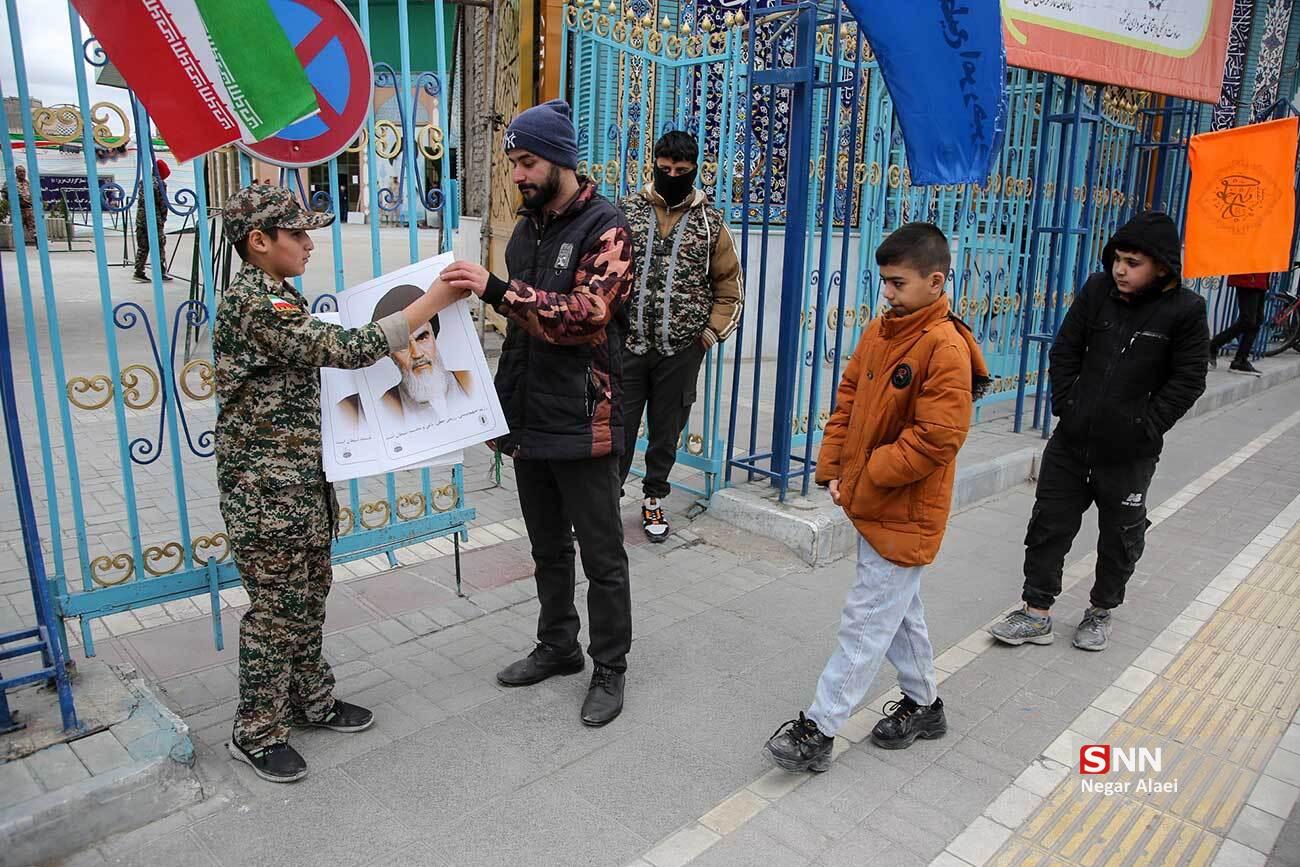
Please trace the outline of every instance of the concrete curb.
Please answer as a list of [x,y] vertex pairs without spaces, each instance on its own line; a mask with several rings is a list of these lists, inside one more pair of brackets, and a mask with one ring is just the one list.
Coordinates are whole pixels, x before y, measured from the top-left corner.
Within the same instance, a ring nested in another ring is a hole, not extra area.
[[[815,567],[852,553],[858,536],[844,512],[820,496],[816,500],[795,496],[780,504],[776,490],[761,482],[724,488],[713,495],[709,505],[710,514],[740,529],[779,541],[794,551],[806,563]],[[963,510],[1035,478],[1039,459],[1046,441],[1031,432],[1022,435],[1026,445],[1013,451],[958,468],[953,495],[953,512]],[[1267,369],[1261,377],[1216,378],[1188,414],[1189,418],[1210,413],[1300,376],[1300,355],[1262,361]],[[1005,418],[985,424],[1005,424]]]
[[71,855],[111,835],[140,828],[202,799],[201,786],[191,769],[167,757],[132,764],[24,802],[0,815],[0,865],[39,864]]
[[[133,668],[116,672],[134,701],[128,719],[90,737],[109,737],[109,732],[132,761],[27,799],[0,811],[0,867],[37,864],[67,857],[111,835],[136,829],[202,800],[204,791],[193,769],[194,753],[188,726],[156,698]],[[19,761],[39,760],[40,752]],[[46,749],[68,749],[61,743]],[[77,750],[77,740],[70,742]]]

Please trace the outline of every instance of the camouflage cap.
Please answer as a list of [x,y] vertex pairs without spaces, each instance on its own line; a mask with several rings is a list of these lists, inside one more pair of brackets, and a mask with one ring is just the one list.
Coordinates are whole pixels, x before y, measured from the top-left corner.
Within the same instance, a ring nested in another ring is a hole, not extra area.
[[309,211],[301,206],[291,192],[284,187],[254,184],[239,190],[228,199],[223,210],[224,233],[230,242],[234,243],[244,239],[255,229],[283,228],[290,229],[317,229],[331,225],[334,220],[334,214]]

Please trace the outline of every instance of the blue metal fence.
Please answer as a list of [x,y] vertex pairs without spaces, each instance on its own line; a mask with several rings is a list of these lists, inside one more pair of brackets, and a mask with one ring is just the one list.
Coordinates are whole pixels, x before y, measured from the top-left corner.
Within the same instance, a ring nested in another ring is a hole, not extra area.
[[[12,457],[16,464],[38,466],[44,498],[19,497],[19,507],[32,509],[44,521],[49,589],[58,617],[80,617],[80,639],[88,655],[95,653],[90,619],[206,593],[216,644],[222,646],[219,591],[240,583],[215,503],[212,423],[215,417],[215,387],[210,345],[191,341],[210,331],[221,287],[212,239],[219,237],[219,204],[208,201],[207,158],[194,160],[195,188],[167,190],[168,211],[193,220],[198,266],[186,300],[170,290],[161,258],[154,197],[145,195],[152,291],[140,296],[109,274],[107,221],[131,213],[139,189],[152,190],[154,170],[150,118],[128,90],[123,92],[125,108],[89,99],[86,63],[101,68],[108,60],[69,6],[68,61],[75,72],[78,102],[58,115],[76,131],[57,133],[81,144],[88,190],[101,189],[97,151],[128,143],[140,150],[133,184],[103,184],[104,195],[88,197],[94,248],[98,317],[95,327],[69,329],[60,319],[68,305],[57,289],[40,197],[35,197],[36,238],[25,238],[15,218],[16,249],[11,266],[17,271],[36,445]],[[450,136],[447,64],[440,3],[436,21],[437,69],[412,71],[409,60],[408,0],[382,5],[383,14],[397,14],[402,58],[399,70],[378,63],[376,82],[397,89],[401,119],[385,147],[405,159],[397,192],[369,187],[371,274],[383,273],[377,214],[405,207],[408,262],[448,249],[459,203],[449,165]],[[451,535],[458,548],[475,513],[465,502],[462,468],[457,464],[444,479],[425,468],[345,486],[335,562],[386,553],[420,541]],[[331,234],[333,275],[316,271],[295,281],[317,310],[334,309],[336,294],[345,291],[342,224],[336,219]],[[32,113],[23,113],[23,150],[0,148],[13,215],[19,215],[14,169],[21,154],[34,190],[41,184],[35,139],[55,131],[35,126]],[[281,180],[309,206],[341,214],[337,159],[329,161],[329,189],[309,198],[296,171],[281,173]],[[17,0],[6,0],[19,100],[31,104]],[[416,149],[441,164],[442,187],[427,186],[416,171]],[[436,211],[442,231],[436,245],[420,235],[417,213]],[[414,103],[420,94],[437,102],[437,113],[417,129]],[[370,166],[375,166],[376,124],[372,110],[363,138]],[[369,41],[370,3],[360,2],[360,28]],[[251,163],[239,156],[242,182],[251,181]],[[115,115],[124,129],[109,129]],[[66,654],[67,636],[57,636]]]
[[[653,144],[660,135],[675,128],[692,132],[702,144],[700,183],[716,202],[731,202],[735,178],[732,170],[742,118],[737,109],[741,63],[741,33],[735,16],[729,12],[721,21],[703,18],[698,28],[683,28],[670,18],[654,19],[649,4],[602,7],[598,0],[577,0],[565,6],[564,62],[561,89],[574,105],[580,152],[579,172],[592,178],[603,194],[616,201],[635,194],[652,178]],[[707,498],[721,485],[725,447],[720,434],[725,346],[716,346],[706,358],[702,406],[680,435],[677,464],[703,473],[702,487],[679,482],[678,486]],[[648,443],[641,435],[637,448],[643,451]]]
[[[948,290],[956,313],[970,323],[989,363],[995,384],[976,409],[982,414],[1025,389],[1035,391],[1040,371],[1021,369],[1025,332],[1041,328],[1050,273],[1071,277],[1095,261],[1099,236],[1115,227],[1127,201],[1123,180],[1135,128],[1133,100],[1119,91],[1070,83],[1075,92],[1087,91],[1095,128],[1086,147],[1070,148],[1071,136],[1043,117],[1067,112],[1066,97],[1041,74],[1013,68],[1008,75],[1008,131],[996,168],[985,185],[912,186],[893,105],[870,47],[838,4],[751,3],[742,101],[754,123],[784,105],[786,136],[746,128],[738,160],[741,245],[752,274],[781,274],[780,285],[755,277],[736,352],[728,443],[728,478],[767,478],[784,494],[790,488],[806,494],[812,478],[816,445],[834,407],[834,389],[845,361],[878,308],[874,250],[887,234],[912,219],[934,222],[949,235],[954,255]],[[1071,249],[1036,251],[1032,229],[1045,209],[1074,219]],[[775,355],[775,371],[744,363],[748,347]],[[768,417],[761,408],[769,394],[775,407]],[[779,331],[773,353],[768,334]]]

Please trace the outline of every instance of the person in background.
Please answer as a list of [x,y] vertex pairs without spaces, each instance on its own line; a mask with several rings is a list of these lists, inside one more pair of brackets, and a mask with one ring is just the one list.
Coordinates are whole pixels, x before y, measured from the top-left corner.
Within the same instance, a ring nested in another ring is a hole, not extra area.
[[1269,284],[1269,275],[1265,273],[1231,275],[1226,282],[1228,286],[1236,289],[1238,317],[1231,325],[1212,339],[1210,349],[1210,366],[1217,368],[1219,352],[1235,339],[1238,343],[1234,358],[1229,367],[1229,372],[1252,376],[1260,376],[1261,372],[1250,363],[1250,354],[1263,319],[1266,294]]
[[[170,168],[161,158],[155,161],[153,186],[157,231],[158,253],[157,262],[161,272],[161,281],[169,281],[173,278],[166,273],[166,247],[165,228],[167,209],[165,182],[170,175]],[[138,282],[149,282],[144,269],[149,259],[148,220],[142,179],[136,190],[137,200],[135,230],[136,252],[133,279]]]
[[670,530],[661,502],[672,491],[668,478],[676,460],[677,442],[688,421],[696,395],[700,366],[709,349],[732,335],[740,319],[743,293],[741,267],[732,237],[721,211],[709,205],[708,196],[698,186],[698,142],[688,132],[669,131],[655,145],[654,181],[621,204],[632,231],[632,247],[639,266],[628,310],[630,326],[625,346],[623,395],[625,443],[619,471],[625,485],[635,454],[639,423],[646,414],[648,446],[645,455],[642,514],[643,531],[651,542],[664,542]]

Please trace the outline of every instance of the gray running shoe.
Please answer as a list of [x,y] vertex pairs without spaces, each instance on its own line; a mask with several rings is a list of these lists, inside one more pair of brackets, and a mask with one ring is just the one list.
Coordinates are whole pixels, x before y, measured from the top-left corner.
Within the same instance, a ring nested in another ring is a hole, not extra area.
[[1011,612],[1002,620],[989,627],[988,631],[996,639],[1006,644],[1018,646],[1027,642],[1042,645],[1052,644],[1054,637],[1052,630],[1052,620],[1050,616],[1045,618],[1030,614],[1022,607]]
[[1073,643],[1076,648],[1091,651],[1101,651],[1107,647],[1111,628],[1111,615],[1109,610],[1090,606],[1086,611],[1083,619],[1076,630]]

